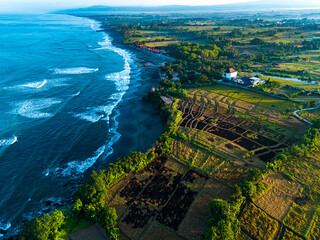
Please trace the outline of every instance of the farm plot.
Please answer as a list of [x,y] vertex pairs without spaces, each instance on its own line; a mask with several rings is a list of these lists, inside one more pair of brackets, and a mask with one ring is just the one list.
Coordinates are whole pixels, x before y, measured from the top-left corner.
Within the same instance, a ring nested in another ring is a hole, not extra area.
[[285,177],[278,173],[271,173],[262,181],[267,185],[269,190],[259,198],[255,200],[256,205],[258,206],[273,217],[281,222],[288,212],[296,197],[299,192],[301,185],[294,181],[286,179]]
[[303,238],[302,238],[290,230],[286,228],[285,227],[283,238],[282,236],[282,240],[303,240]]
[[270,217],[264,212],[260,209],[256,207],[253,203],[247,203],[240,215],[239,220],[240,221],[242,230],[248,235],[252,237],[254,239],[269,240],[274,239],[279,227],[279,223],[275,220]]
[[[235,113],[246,118],[255,118],[261,121],[265,120],[285,130],[290,129],[295,131],[293,132],[299,132],[306,128],[305,124],[293,117],[287,117],[287,111],[292,112],[298,108],[298,107],[295,103],[259,93],[239,88],[229,86],[219,85],[218,84],[211,87],[202,88],[202,90],[191,90],[193,94],[198,96],[203,99],[207,98],[212,103],[220,108],[224,108],[231,113]],[[191,96],[197,104],[203,104],[203,101],[199,102],[195,97]],[[286,135],[292,135],[292,131],[286,131]],[[204,94],[204,90],[206,90]]]
[[310,233],[309,238],[311,240],[315,240],[320,239],[320,217],[318,212],[317,215],[315,219],[313,227]]
[[[202,107],[190,101],[190,102],[185,101],[180,103],[178,108],[182,113],[182,119],[179,126],[186,128],[195,129],[209,133],[213,135],[231,142],[233,146],[239,146],[240,149],[244,149],[247,151],[255,151],[255,153],[259,158],[265,162],[271,161],[276,155],[276,153],[289,146],[284,141],[285,139],[282,133],[278,134],[274,131],[269,129],[265,126],[261,126],[251,119],[246,119],[239,116],[236,116],[232,113],[220,113],[217,109],[208,111],[206,107]],[[276,136],[283,141],[282,142],[271,139],[270,136]],[[258,151],[264,149],[263,153]],[[215,139],[213,136],[211,139]]]
[[300,204],[293,203],[292,207],[291,207],[289,212],[283,221],[285,225],[302,235],[306,235],[309,231],[312,225],[316,213],[314,208],[309,204],[302,206],[298,205]]
[[289,175],[293,177],[294,179],[298,180],[302,183],[308,185],[312,189],[320,194],[320,153],[318,152],[314,152],[313,154],[308,157],[293,157],[289,159],[286,162],[284,172]]
[[119,217],[119,228],[123,234],[133,239],[141,239],[142,233],[146,231],[155,220],[164,227],[168,227],[174,231],[177,231],[180,224],[183,220],[189,208],[197,195],[205,185],[207,177],[201,175],[195,171],[189,169],[179,162],[163,157],[158,157],[135,175],[130,180],[120,191],[109,205],[117,208]]

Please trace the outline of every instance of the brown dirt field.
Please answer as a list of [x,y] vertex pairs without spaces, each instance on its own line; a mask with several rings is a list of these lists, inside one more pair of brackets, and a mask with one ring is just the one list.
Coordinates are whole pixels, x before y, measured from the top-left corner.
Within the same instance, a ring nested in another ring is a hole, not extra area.
[[136,240],[140,239],[141,234],[147,229],[148,225],[147,225],[143,228],[133,228],[133,224],[127,224],[121,221],[118,221],[118,225],[122,232],[128,237],[132,240]]
[[206,183],[202,191],[209,191],[213,194],[214,198],[220,198],[226,200],[230,200],[233,190],[233,188],[228,186],[224,184],[219,183],[219,182],[212,178],[209,178],[206,182]]
[[229,109],[229,105],[225,103],[221,102],[219,102],[219,106],[226,109]]
[[235,105],[238,107],[243,108],[247,110],[252,110],[255,106],[255,105],[239,100],[237,101],[236,101]]
[[271,189],[267,191],[264,195],[255,201],[256,204],[265,211],[269,214],[275,218],[280,221],[282,221],[290,209],[290,208],[292,204],[292,199],[282,192],[273,187],[271,187]]
[[214,93],[211,93],[206,96],[209,98],[216,98],[218,95]]
[[180,173],[183,175],[189,170],[189,167],[182,163],[174,160],[173,159],[169,159],[165,164],[165,168],[166,166],[167,168]]
[[248,177],[249,176],[248,173],[249,172],[247,168],[244,168],[240,166],[232,172],[227,180],[228,185],[233,186],[236,184],[238,184],[240,182],[244,182]]
[[125,186],[128,184],[132,177],[132,174],[130,174],[112,186],[108,191],[108,200],[106,201],[112,201],[114,196]]
[[73,240],[104,240],[108,239],[106,235],[103,231],[99,226],[100,225],[96,224],[88,228],[75,232],[68,236],[68,239]]
[[267,176],[263,181],[264,183],[268,185],[270,189],[263,195],[258,199],[255,200],[255,203],[261,208],[269,214],[278,220],[282,221],[289,211],[294,199],[293,198],[299,193],[300,184],[296,182],[287,179],[279,173],[272,173]]
[[157,222],[158,221],[153,221],[147,230],[146,233],[143,234],[140,239],[143,240],[183,240],[178,235],[174,233],[174,231],[169,228],[165,227]]
[[215,173],[214,171],[213,177],[217,180],[221,182],[226,182],[232,172],[238,168],[238,165],[234,163],[229,161],[225,161],[224,164],[221,165]]
[[241,113],[244,114],[248,111],[246,110],[241,108],[235,107],[234,108],[236,111]]
[[107,205],[110,207],[114,207],[116,210],[116,212],[118,216],[122,216],[124,212],[125,212],[127,208],[126,203],[127,201],[123,198],[118,195],[116,195],[112,202],[111,202]]
[[226,96],[220,95],[217,97],[216,96],[216,101],[221,101],[221,99],[222,99]]
[[210,213],[208,205],[215,197],[215,194],[207,190],[202,190],[198,195],[196,199],[191,206],[184,219],[180,225],[178,230],[178,234],[188,240],[198,239],[202,232],[206,229],[207,223],[207,221],[210,217]]
[[298,193],[301,186],[300,184],[294,181],[286,179],[284,176],[279,173],[271,173],[264,180],[268,185],[273,186],[279,189],[290,196],[294,196]]
[[201,167],[201,169],[207,172],[208,172],[212,173],[213,169],[219,165],[219,164],[222,160],[217,158],[213,156],[209,156],[206,161],[205,161]]

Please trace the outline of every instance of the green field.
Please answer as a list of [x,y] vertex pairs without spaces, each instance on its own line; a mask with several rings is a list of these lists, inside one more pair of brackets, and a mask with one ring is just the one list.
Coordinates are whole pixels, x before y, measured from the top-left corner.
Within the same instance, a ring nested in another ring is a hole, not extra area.
[[285,100],[263,94],[240,88],[217,84],[209,87],[206,87],[202,88],[210,93],[211,92],[221,95],[226,96],[232,99],[240,99],[243,101],[257,105],[258,105],[271,110],[275,110],[280,112],[284,112],[288,109],[293,110],[293,109],[297,109],[297,105],[295,103]]

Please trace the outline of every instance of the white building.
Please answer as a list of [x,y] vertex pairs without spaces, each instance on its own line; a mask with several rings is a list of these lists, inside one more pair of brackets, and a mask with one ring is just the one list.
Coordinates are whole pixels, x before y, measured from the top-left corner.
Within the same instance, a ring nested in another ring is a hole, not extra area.
[[250,80],[253,87],[259,85],[266,83],[264,82],[266,81],[257,77],[251,77]]
[[232,80],[236,79],[238,75],[237,74],[239,73],[232,68],[230,68],[225,72],[223,74],[223,78],[227,80]]

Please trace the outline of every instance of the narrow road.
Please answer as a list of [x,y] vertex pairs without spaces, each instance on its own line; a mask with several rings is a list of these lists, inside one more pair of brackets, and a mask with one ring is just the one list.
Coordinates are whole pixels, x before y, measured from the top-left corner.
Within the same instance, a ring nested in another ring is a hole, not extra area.
[[296,117],[302,121],[303,121],[311,125],[313,125],[312,122],[309,121],[298,114],[299,112],[312,110],[319,109],[320,107],[320,105],[317,106],[312,108],[308,108],[294,111],[294,113],[293,113]]

